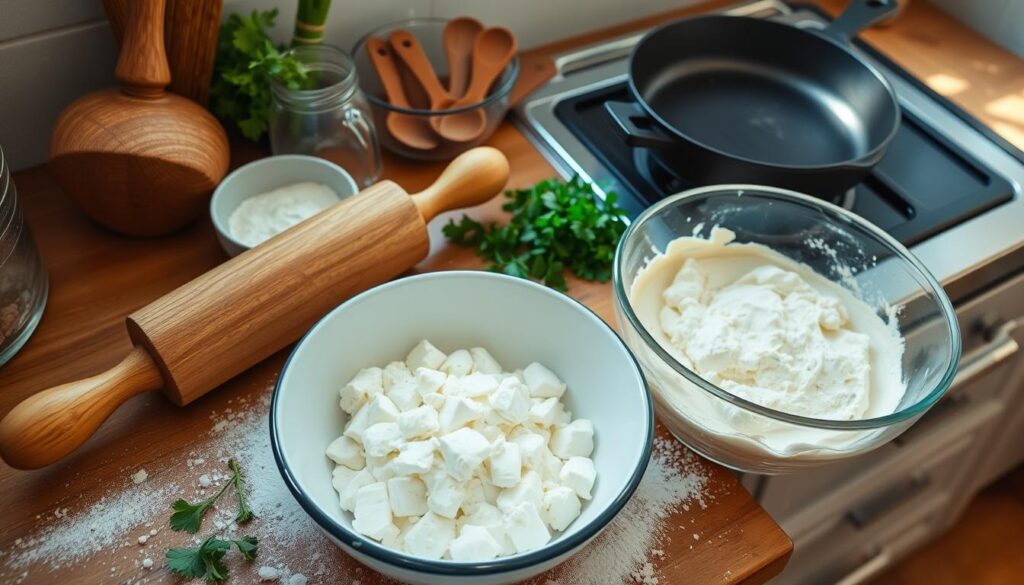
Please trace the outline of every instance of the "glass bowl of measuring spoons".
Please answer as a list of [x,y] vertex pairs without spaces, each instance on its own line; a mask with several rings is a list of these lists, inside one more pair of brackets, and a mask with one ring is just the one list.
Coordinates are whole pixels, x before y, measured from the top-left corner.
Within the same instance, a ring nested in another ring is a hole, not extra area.
[[[938,281],[910,251],[878,227],[846,210],[813,197],[782,189],[745,185],[722,185],[686,191],[665,199],[645,210],[629,227],[618,246],[613,275],[617,328],[639,361],[649,382],[660,421],[682,442],[705,457],[741,472],[780,474],[810,469],[871,451],[886,444],[906,430],[940,400],[953,382],[962,348],[954,308]],[[664,254],[671,241],[687,236],[708,239],[716,228],[726,228],[736,235],[732,244],[760,244],[809,269],[861,301],[903,344],[902,358],[882,354],[872,339],[869,361],[872,367],[888,359],[905,389],[897,401],[899,385],[869,384],[869,405],[864,418],[837,420],[805,416],[775,409],[737,395],[699,375],[685,351],[674,346],[660,325],[661,290],[671,282],[682,261],[669,268],[660,285],[643,271]]]
[[[441,86],[441,91],[454,98],[464,98],[462,89],[451,92],[449,65],[445,48],[444,31],[450,21],[443,18],[416,18],[386,25],[369,32],[356,43],[351,51],[362,89],[366,94],[382,146],[389,151],[406,158],[418,160],[448,160],[469,149],[485,142],[499,127],[510,107],[510,95],[519,75],[520,60],[515,55],[488,88],[482,99],[434,109],[429,96],[388,41],[393,33],[406,33],[416,40]],[[447,132],[439,133],[441,120],[457,116],[463,118],[476,116],[483,122],[474,132],[461,136]],[[394,63],[400,82],[386,89],[379,68],[371,54],[374,46],[384,60]],[[466,86],[471,80],[471,71],[460,85]],[[399,88],[403,96],[394,95]]]

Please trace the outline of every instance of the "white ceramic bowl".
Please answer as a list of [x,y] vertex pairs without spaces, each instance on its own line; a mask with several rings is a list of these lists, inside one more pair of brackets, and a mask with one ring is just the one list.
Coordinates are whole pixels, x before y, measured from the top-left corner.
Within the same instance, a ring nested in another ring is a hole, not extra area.
[[[402,581],[417,584],[455,584],[492,585],[519,582],[562,563],[597,535],[628,501],[646,469],[652,445],[654,423],[652,402],[637,362],[614,331],[586,307],[563,294],[525,280],[481,271],[450,271],[413,276],[376,287],[345,302],[318,322],[295,347],[279,377],[271,407],[271,441],[275,459],[292,494],[323,530],[345,552],[367,566]],[[564,401],[575,417],[589,418],[594,423],[597,478],[591,502],[585,502],[581,516],[542,549],[479,563],[425,559],[388,549],[352,530],[352,515],[342,510],[331,480],[334,464],[323,455],[328,444],[341,434],[347,417],[338,407],[338,389],[361,368],[401,360],[420,339],[428,339],[444,351],[476,346],[486,347],[508,371],[538,360],[556,372],[569,386]]]
[[229,231],[229,217],[245,199],[281,187],[296,183],[309,181],[326,185],[333,189],[340,199],[354,195],[360,190],[352,176],[340,166],[322,158],[305,155],[278,155],[260,159],[240,167],[225,177],[215,190],[211,198],[210,209],[211,218],[219,241],[227,254],[234,257],[250,247],[234,239]]

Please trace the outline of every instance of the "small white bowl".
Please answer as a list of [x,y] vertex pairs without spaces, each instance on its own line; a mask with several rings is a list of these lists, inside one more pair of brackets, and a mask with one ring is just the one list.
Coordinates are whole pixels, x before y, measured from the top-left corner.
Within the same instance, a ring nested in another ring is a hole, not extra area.
[[277,155],[260,159],[240,167],[224,178],[213,193],[210,204],[210,214],[218,239],[228,256],[236,256],[250,247],[234,239],[229,231],[229,217],[245,199],[283,186],[306,181],[328,185],[341,200],[361,191],[352,176],[340,166],[322,158],[305,155]]
[[[296,500],[339,547],[364,565],[403,582],[418,584],[494,585],[518,582],[552,568],[570,557],[603,530],[634,492],[647,466],[652,446],[654,422],[652,402],[637,362],[614,331],[586,307],[567,296],[526,280],[480,271],[450,271],[413,276],[378,286],[345,302],[318,322],[295,347],[278,378],[271,407],[271,444],[278,467]],[[346,417],[338,405],[338,389],[361,368],[401,360],[420,339],[428,339],[444,351],[477,346],[488,348],[507,371],[523,367],[533,361],[541,361],[569,385],[564,400],[574,417],[588,418],[594,423],[597,478],[591,502],[585,502],[581,516],[543,548],[526,553],[475,563],[425,559],[388,549],[352,530],[352,515],[342,510],[331,482],[333,463],[323,454],[328,444],[342,433]]]

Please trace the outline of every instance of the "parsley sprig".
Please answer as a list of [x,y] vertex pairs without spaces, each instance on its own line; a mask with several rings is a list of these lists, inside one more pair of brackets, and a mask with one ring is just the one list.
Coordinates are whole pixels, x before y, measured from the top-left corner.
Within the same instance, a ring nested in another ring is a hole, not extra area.
[[271,111],[271,81],[275,79],[291,89],[304,89],[309,79],[306,67],[293,56],[284,54],[285,48],[275,46],[267,32],[274,24],[278,11],[274,9],[267,11],[253,11],[250,16],[232,14],[221,26],[218,38],[213,77],[210,89],[211,109],[218,117],[235,123],[245,137],[255,141],[267,130]]
[[505,192],[509,200],[502,208],[512,214],[511,221],[502,226],[493,223],[485,225],[465,215],[458,222],[451,220],[443,229],[444,234],[453,244],[476,247],[478,255],[489,262],[488,269],[518,277],[536,279],[553,288],[563,291],[567,288],[564,273],[566,268],[582,279],[604,282],[609,280],[616,246],[626,227],[626,212],[618,206],[616,193],[610,191],[602,202],[590,184],[578,177],[566,182],[553,179],[543,181],[531,188]]
[[[221,539],[212,534],[196,548],[170,548],[165,555],[167,566],[173,571],[187,578],[203,577],[209,583],[221,582],[227,579],[229,572],[222,560],[232,546],[236,547],[243,558],[248,561],[253,559],[257,552],[258,542],[255,537],[248,536],[238,539]],[[253,518],[254,514],[247,504],[244,491],[243,474],[240,466],[234,459],[230,459],[227,464],[232,474],[214,495],[194,504],[178,498],[172,505],[173,513],[170,519],[170,527],[174,530],[196,534],[200,528],[203,516],[229,487],[233,487],[239,506],[235,521],[240,524],[247,522]]]
[[241,524],[252,519],[253,515],[245,500],[241,467],[232,459],[227,462],[232,474],[231,478],[212,496],[193,504],[183,499],[179,499],[171,505],[174,512],[170,518],[170,527],[174,530],[195,534],[200,528],[203,516],[214,504],[229,486],[233,486],[239,503],[239,510],[235,521]]
[[223,558],[230,549],[233,544],[245,560],[249,561],[253,559],[257,552],[258,542],[255,537],[247,536],[240,539],[223,540],[210,535],[198,548],[171,548],[166,553],[167,566],[173,571],[184,577],[191,578],[203,577],[208,583],[215,583],[225,581],[229,574],[229,570],[223,562]]

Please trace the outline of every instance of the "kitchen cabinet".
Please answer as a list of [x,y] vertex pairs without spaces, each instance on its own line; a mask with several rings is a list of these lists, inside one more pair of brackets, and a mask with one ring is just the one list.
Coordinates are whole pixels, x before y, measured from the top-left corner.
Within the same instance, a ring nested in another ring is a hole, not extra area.
[[900,438],[862,457],[816,471],[783,477],[744,476],[743,482],[793,539],[795,552],[786,570],[773,583],[797,585],[830,582],[850,584],[865,582],[954,524],[975,493],[1024,459],[1024,353],[1020,349],[1024,342],[1024,305],[1024,274],[1011,278],[957,308],[964,346],[959,375],[945,397]]

